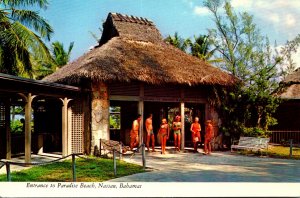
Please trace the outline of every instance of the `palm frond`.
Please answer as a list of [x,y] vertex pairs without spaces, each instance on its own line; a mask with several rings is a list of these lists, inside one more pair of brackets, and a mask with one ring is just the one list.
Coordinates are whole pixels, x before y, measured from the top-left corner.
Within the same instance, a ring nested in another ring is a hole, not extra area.
[[42,37],[48,39],[46,40],[50,40],[50,38],[53,32],[53,30],[52,28],[45,19],[39,16],[38,12],[33,11],[29,10],[26,10],[12,9],[11,16],[15,21],[19,21],[30,28],[32,28],[42,36]]
[[39,6],[41,8],[46,9],[49,3],[48,4],[48,0],[2,0],[2,2],[4,5],[5,6],[13,7],[24,6]]
[[36,55],[45,59],[51,59],[51,55],[47,47],[43,42],[39,36],[33,32],[28,28],[22,24],[18,22],[14,22],[12,25],[12,29],[18,37],[19,40],[24,43],[24,44],[28,49],[29,47],[29,51],[35,53]]

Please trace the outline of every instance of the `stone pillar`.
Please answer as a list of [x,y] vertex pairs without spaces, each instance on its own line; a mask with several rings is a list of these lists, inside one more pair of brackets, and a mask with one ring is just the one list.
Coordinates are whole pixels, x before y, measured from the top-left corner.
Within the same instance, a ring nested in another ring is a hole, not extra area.
[[6,139],[6,159],[11,159],[11,136],[10,119],[10,103],[9,99],[6,99],[5,104],[5,123]]
[[99,149],[100,139],[105,139],[109,140],[110,139],[109,128],[109,107],[108,88],[106,84],[97,82],[93,82],[92,85],[91,118],[92,123],[91,126],[91,153],[97,155],[98,150],[95,150],[95,148]]
[[184,113],[185,103],[183,102],[182,101],[180,106],[181,116],[181,128],[182,126],[181,131],[181,150],[184,151],[185,145],[185,123],[184,119],[185,117]]
[[212,106],[210,109],[210,115],[214,129],[214,135],[216,138],[219,134],[219,128],[220,122],[219,124],[220,120],[218,114]]
[[211,118],[210,113],[210,106],[207,102],[205,105],[205,122]]

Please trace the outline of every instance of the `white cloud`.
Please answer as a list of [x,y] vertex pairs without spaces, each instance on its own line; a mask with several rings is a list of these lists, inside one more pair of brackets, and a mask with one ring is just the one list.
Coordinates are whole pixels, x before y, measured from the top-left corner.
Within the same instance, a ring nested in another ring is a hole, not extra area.
[[280,20],[279,14],[273,13],[271,13],[269,19],[271,21],[275,23],[278,23]]
[[254,16],[254,22],[258,24],[258,27],[264,31],[267,35],[271,36],[271,40],[278,40],[282,43],[288,40],[293,39],[296,35],[300,33],[299,27],[300,27],[300,10],[300,0],[232,0],[231,3],[237,12],[240,11],[244,11],[248,12]]
[[285,21],[287,26],[290,27],[294,27],[296,25],[296,21],[295,16],[291,14],[287,14],[286,17]]
[[292,57],[293,60],[296,64],[297,69],[299,66],[300,68],[300,48],[299,46],[297,53],[293,54]]
[[248,0],[232,0],[231,3],[231,5],[235,8],[250,8],[252,6],[252,2],[254,1]]
[[209,10],[205,7],[197,6],[195,6],[193,12],[194,14],[199,15],[208,15],[209,14]]

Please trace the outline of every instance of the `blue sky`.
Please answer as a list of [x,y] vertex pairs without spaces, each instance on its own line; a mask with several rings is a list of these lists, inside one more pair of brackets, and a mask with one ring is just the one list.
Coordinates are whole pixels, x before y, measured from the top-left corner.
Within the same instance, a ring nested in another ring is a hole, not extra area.
[[[202,7],[202,0],[49,0],[49,6],[47,10],[41,10],[40,14],[47,19],[52,26],[55,32],[51,40],[63,42],[66,47],[74,40],[75,44],[72,53],[71,60],[74,60],[87,51],[92,46],[96,44],[95,39],[91,36],[90,31],[100,36],[99,28],[109,12],[115,12],[148,18],[154,22],[164,37],[175,32],[185,38],[200,34],[206,34],[208,28],[214,27],[212,17],[206,8]],[[288,40],[293,39],[296,35],[300,33],[300,0],[231,0],[232,4],[237,12],[246,11],[254,16],[254,21],[261,30],[262,34],[269,36],[271,42],[277,41],[279,47]],[[300,52],[294,56],[294,60],[300,65]]]

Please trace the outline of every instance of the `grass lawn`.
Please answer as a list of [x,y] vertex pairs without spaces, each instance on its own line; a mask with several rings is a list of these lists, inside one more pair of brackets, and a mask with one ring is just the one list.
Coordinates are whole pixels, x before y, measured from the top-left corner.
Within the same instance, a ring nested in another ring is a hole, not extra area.
[[[274,145],[269,145],[268,149],[267,151],[263,151],[263,155],[266,155],[266,152],[268,157],[281,158],[290,159],[290,147],[286,146]],[[293,154],[291,159],[300,159],[300,148],[298,147],[293,147],[293,151],[292,154]],[[242,150],[240,151],[238,151],[238,153],[246,155],[256,155],[260,156],[260,153],[258,152]]]
[[[123,161],[117,161],[117,177],[114,176],[113,161],[112,159],[105,159],[101,158],[89,157],[88,160],[79,158],[76,158],[76,174],[77,182],[100,182],[104,181],[118,177],[129,175],[137,173],[144,172],[142,166],[137,165],[128,163]],[[12,173],[11,175],[12,181],[18,181],[22,182],[26,181],[47,182],[68,182],[72,181],[72,164],[71,160],[65,160],[65,161],[39,166],[32,167],[32,168]],[[6,174],[2,174],[0,177],[0,181],[6,181]]]
[[[286,146],[278,146],[270,145],[268,151],[268,155],[271,157],[288,158],[290,157],[290,147]],[[292,154],[292,159],[300,159],[300,148],[298,147],[293,147]]]

